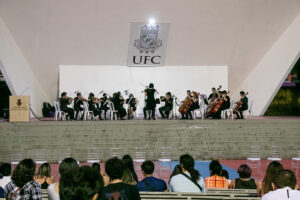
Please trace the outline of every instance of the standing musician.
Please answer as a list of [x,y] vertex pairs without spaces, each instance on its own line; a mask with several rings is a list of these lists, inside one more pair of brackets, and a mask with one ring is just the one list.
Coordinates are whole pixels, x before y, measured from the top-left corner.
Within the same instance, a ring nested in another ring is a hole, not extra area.
[[[186,96],[185,101],[188,99],[191,101],[192,101],[192,97],[191,92],[190,90],[187,90],[187,98]],[[185,113],[181,112],[181,117],[182,115],[181,119],[188,119],[188,112]],[[183,104],[185,103],[183,102],[182,102]]]
[[72,103],[73,99],[73,98],[68,97],[66,92],[62,92],[61,95],[61,97],[59,101],[60,101],[60,107],[61,111],[66,112],[67,114],[66,119],[69,120],[67,119],[73,120],[74,118],[74,109],[68,107],[68,105]]
[[193,102],[192,105],[188,111],[188,117],[189,119],[193,119],[192,114],[191,112],[195,110],[200,108],[199,103],[199,96],[197,92],[193,92],[192,101]]
[[227,94],[227,90],[226,92],[225,90],[221,92],[221,96],[222,94],[221,98],[218,101],[222,100],[223,102],[219,109],[218,110],[213,117],[215,119],[221,119],[221,113],[222,111],[230,108],[230,98]]
[[[155,119],[155,111],[156,105],[155,94],[156,90],[154,88],[154,84],[152,83],[150,83],[148,88],[145,90],[146,100],[146,105],[144,111],[144,119],[146,119],[146,112],[147,110],[151,111],[152,115],[151,117],[154,121]],[[150,121],[150,117],[149,115],[149,119]]]
[[[83,104],[84,100],[85,102],[89,102],[87,100],[83,98],[80,92],[78,92],[77,95],[78,96],[74,98],[74,111],[76,112],[75,119],[79,118],[78,117],[79,112],[83,111]],[[83,116],[82,114],[81,120],[83,120]]]
[[159,110],[160,113],[162,117],[162,119],[169,119],[169,114],[170,112],[173,108],[173,99],[171,95],[171,92],[167,92],[165,96],[166,97],[161,97],[160,99],[165,102],[165,106],[160,107]]
[[102,120],[100,110],[97,108],[96,107],[97,104],[101,102],[100,101],[99,99],[94,97],[94,93],[90,93],[88,99],[88,107],[89,111],[93,111],[94,115],[94,117],[95,117],[99,116],[99,120]]
[[106,116],[107,110],[109,110],[108,104],[107,100],[108,102],[108,98],[106,93],[103,93],[103,97],[101,98],[100,99],[101,103],[100,108],[100,113],[101,113],[103,109],[104,111],[104,118],[106,121]]
[[117,110],[119,114],[120,118],[120,119],[124,119],[124,118],[127,114],[125,108],[124,109],[123,105],[125,101],[125,99],[121,96],[121,92],[116,92],[118,93],[114,93],[112,98],[111,101],[113,102],[115,110]]
[[128,99],[126,99],[126,104],[128,104],[128,119],[133,119],[133,114],[135,110],[136,112],[136,103],[137,105],[136,97],[135,99],[133,94],[130,94]]
[[247,110],[248,108],[248,99],[244,91],[241,91],[240,94],[241,97],[240,102],[237,102],[237,106],[239,106],[237,112],[235,108],[234,112],[235,113],[237,117],[236,119],[243,119],[243,111]]

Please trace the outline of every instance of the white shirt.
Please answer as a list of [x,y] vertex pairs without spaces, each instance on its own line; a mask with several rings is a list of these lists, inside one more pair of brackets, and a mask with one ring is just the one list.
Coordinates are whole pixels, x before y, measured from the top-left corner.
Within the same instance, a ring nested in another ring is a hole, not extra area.
[[274,191],[271,191],[264,195],[263,194],[262,200],[300,200],[300,191],[294,190],[288,187],[286,187],[284,188],[278,189]]
[[0,178],[0,187],[2,187],[4,189],[6,185],[10,182],[11,182],[11,176],[3,176],[1,180]]
[[56,183],[52,183],[54,184],[50,184],[47,189],[48,193],[48,199],[51,200],[60,200],[59,194],[55,191],[55,187],[54,189]]
[[[202,191],[190,180],[186,177],[181,174],[179,174],[177,175],[172,177],[169,186],[169,191],[172,192],[206,192],[206,187],[204,181],[204,179],[200,176],[198,183],[201,186],[202,190]],[[191,175],[187,172],[184,173],[189,176]]]

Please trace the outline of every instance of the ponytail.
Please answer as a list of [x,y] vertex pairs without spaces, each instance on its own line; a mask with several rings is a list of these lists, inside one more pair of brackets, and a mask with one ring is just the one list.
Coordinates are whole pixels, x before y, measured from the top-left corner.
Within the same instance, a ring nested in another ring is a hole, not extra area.
[[194,168],[194,163],[195,165],[193,157],[187,154],[185,154],[180,156],[180,164],[182,164],[184,169],[185,169],[190,173],[192,180],[196,182],[198,181],[200,177],[200,173],[195,169]]
[[189,174],[190,173],[192,180],[194,180],[196,183],[198,181],[200,177],[200,173],[196,170],[195,171],[194,167],[190,167],[188,170]]

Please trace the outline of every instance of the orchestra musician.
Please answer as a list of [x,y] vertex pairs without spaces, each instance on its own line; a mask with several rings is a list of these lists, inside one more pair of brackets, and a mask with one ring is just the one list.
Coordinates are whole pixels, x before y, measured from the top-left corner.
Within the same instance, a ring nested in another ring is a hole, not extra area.
[[[154,121],[155,119],[155,110],[156,106],[155,95],[156,90],[154,88],[154,84],[152,83],[150,83],[148,88],[145,91],[146,105],[144,109],[144,119],[146,119],[146,110],[151,111],[152,115],[151,117]],[[149,115],[149,119],[150,121],[150,117]]]
[[212,98],[213,99],[217,98],[217,93],[216,88],[213,87],[211,90],[212,90],[212,93],[209,95],[208,100],[209,102]]
[[[75,119],[79,118],[78,117],[79,112],[83,111],[83,102],[88,102],[87,100],[83,98],[80,92],[78,92],[76,97],[74,99],[74,111],[76,112]],[[82,114],[81,120],[83,120],[83,116]]]
[[171,92],[167,92],[165,96],[166,97],[161,97],[161,101],[165,102],[165,105],[159,108],[159,111],[162,117],[162,119],[169,119],[169,114],[170,112],[173,108],[173,99],[171,95]]
[[100,108],[100,113],[101,113],[103,109],[104,113],[104,118],[106,121],[106,116],[107,110],[109,110],[108,104],[107,100],[108,102],[108,98],[106,93],[103,93],[103,97],[101,98],[100,99],[101,103]]
[[123,105],[125,101],[125,99],[121,96],[121,92],[116,92],[118,93],[114,93],[112,98],[111,99],[112,103],[113,102],[115,110],[117,110],[119,114],[120,118],[121,120],[122,118],[122,120],[126,118],[124,118],[127,114],[125,108],[124,109]]
[[193,92],[192,101],[193,102],[189,110],[188,111],[188,117],[189,119],[193,119],[192,115],[192,111],[193,111],[200,108],[199,101],[199,96],[197,92]]
[[62,92],[61,95],[61,97],[59,101],[60,101],[60,107],[61,111],[66,112],[67,114],[66,119],[69,120],[67,119],[73,120],[74,118],[74,109],[68,107],[68,105],[72,103],[73,99],[73,98],[68,97],[66,92]]
[[218,110],[214,115],[213,118],[216,119],[221,119],[221,113],[222,111],[230,108],[230,98],[227,94],[227,91],[223,90],[225,91],[220,92],[221,96],[222,97],[219,97],[218,101],[223,100],[223,102],[219,109]]
[[133,119],[133,114],[135,110],[136,112],[136,107],[137,101],[133,94],[130,94],[128,99],[126,99],[126,104],[128,104],[128,119]]
[[100,103],[100,100],[99,99],[94,97],[94,93],[90,93],[88,99],[88,107],[89,111],[93,111],[94,115],[94,117],[95,117],[99,116],[99,120],[102,120],[101,115],[101,114],[100,110],[95,106]]
[[248,108],[248,99],[244,91],[241,91],[240,94],[241,98],[239,103],[238,101],[237,104],[241,104],[240,108],[239,106],[237,113],[236,111],[235,113],[237,117],[237,118],[234,119],[243,119],[243,111],[247,110]]
[[[190,90],[187,90],[187,95],[186,99],[188,99],[192,100],[192,95]],[[188,119],[188,112],[185,114],[181,112],[181,117],[182,115],[181,119]]]

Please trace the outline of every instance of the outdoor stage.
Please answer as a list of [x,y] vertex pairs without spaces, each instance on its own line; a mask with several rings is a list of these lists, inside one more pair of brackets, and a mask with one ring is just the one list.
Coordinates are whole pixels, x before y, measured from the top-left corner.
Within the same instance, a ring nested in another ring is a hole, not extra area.
[[280,146],[282,150],[282,157],[288,159],[295,157],[300,146],[300,118],[275,118],[269,117],[244,120],[165,120],[146,121],[144,120],[118,121],[35,121],[28,123],[12,123],[4,122],[0,123],[0,162],[10,162],[12,153],[20,151],[28,158],[34,158],[40,149],[45,149],[45,159],[49,162],[56,163],[59,159],[59,149],[71,149],[71,156],[81,161],[86,161],[89,149],[98,149],[99,157],[102,162],[110,157],[110,148],[121,148],[121,155],[128,154],[134,155],[135,147],[146,147],[146,159],[156,160],[160,157],[161,147],[171,147],[172,160],[178,160],[180,155],[185,153],[189,153],[197,160],[222,159],[245,159],[249,154],[249,146],[254,145],[262,146],[261,158],[265,158],[271,154],[271,146]]

